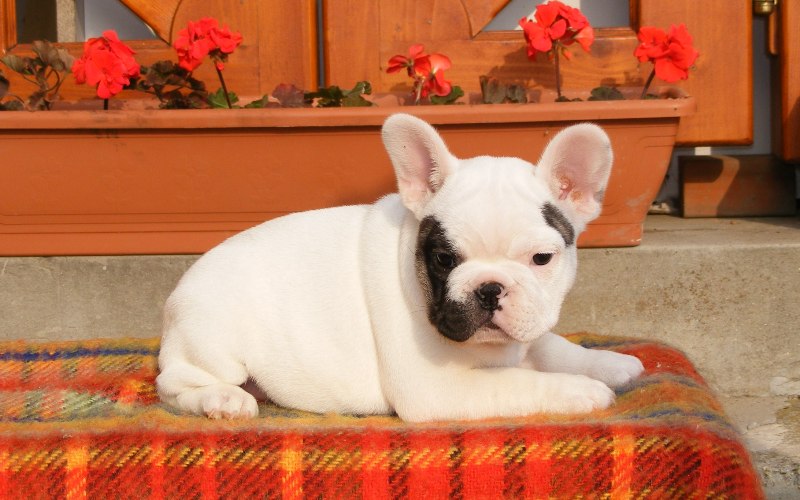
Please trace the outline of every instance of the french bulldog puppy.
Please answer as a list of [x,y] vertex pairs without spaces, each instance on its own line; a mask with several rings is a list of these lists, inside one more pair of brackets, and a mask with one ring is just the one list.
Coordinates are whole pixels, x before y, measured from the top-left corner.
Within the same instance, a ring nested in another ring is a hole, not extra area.
[[157,383],[161,400],[181,410],[214,418],[257,417],[257,399],[244,387],[255,387],[270,400],[282,406],[321,413],[364,414],[395,414],[411,422],[527,415],[540,412],[577,413],[608,407],[615,399],[611,388],[624,385],[643,372],[642,362],[632,356],[580,347],[549,331],[557,322],[562,301],[573,283],[577,265],[576,239],[588,222],[599,214],[613,159],[608,137],[597,125],[581,124],[564,129],[550,141],[537,167],[518,158],[478,157],[460,160],[451,154],[433,126],[412,116],[398,113],[386,120],[381,134],[397,176],[398,192],[369,205],[350,206],[299,213],[272,220],[230,238],[203,256],[189,269],[167,301]]

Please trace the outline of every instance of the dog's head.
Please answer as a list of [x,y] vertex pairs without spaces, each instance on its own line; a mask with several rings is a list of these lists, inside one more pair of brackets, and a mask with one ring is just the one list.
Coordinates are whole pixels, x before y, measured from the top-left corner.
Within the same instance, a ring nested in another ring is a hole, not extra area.
[[434,128],[411,115],[398,114],[390,117],[383,126],[383,140],[396,172],[400,197],[419,222],[416,252],[417,275],[426,299],[429,321],[442,335],[454,341],[488,342],[531,341],[551,329],[557,321],[562,302],[574,280],[577,264],[576,240],[588,222],[598,216],[612,163],[612,153],[608,137],[601,128],[591,124],[580,124],[565,129],[555,136],[545,150],[537,167],[518,158],[478,157],[461,160],[452,155]]

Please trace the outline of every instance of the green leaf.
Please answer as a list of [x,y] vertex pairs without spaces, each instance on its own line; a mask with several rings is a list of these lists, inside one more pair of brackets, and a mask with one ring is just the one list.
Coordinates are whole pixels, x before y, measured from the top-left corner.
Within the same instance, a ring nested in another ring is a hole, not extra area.
[[450,93],[445,96],[430,95],[430,100],[431,104],[438,105],[450,105],[455,104],[458,99],[464,95],[463,89],[459,86],[453,86]]
[[367,81],[360,81],[351,89],[345,93],[349,95],[355,93],[366,95],[370,95],[372,92],[371,82]]
[[[306,103],[305,94],[303,90],[291,84],[281,83],[275,87],[271,95],[276,99],[277,99],[282,107],[303,107]],[[268,101],[267,96],[264,96],[265,101],[263,106],[266,106]]]
[[243,107],[248,109],[257,108],[259,109],[264,108],[277,108],[282,107],[280,103],[271,101],[269,95],[264,95],[259,99],[252,101],[244,106]]
[[40,90],[34,92],[29,96],[28,105],[30,109],[39,110],[43,110],[47,109],[46,93]]
[[1,70],[0,73],[0,99],[2,99],[7,93],[9,89],[10,85],[10,83],[8,79],[6,79]]
[[367,100],[360,94],[356,93],[352,93],[345,96],[341,103],[341,106],[346,107],[369,107],[373,105],[373,103]]
[[485,75],[480,75],[480,81],[483,103],[488,104],[513,103],[527,103],[527,91],[523,86],[516,84],[506,84],[501,82],[496,78]]
[[304,96],[306,102],[315,102],[318,107],[340,107],[342,99],[344,98],[344,92],[337,86],[330,86],[328,87],[321,87],[315,92],[306,92]]
[[337,86],[322,87],[314,92],[306,92],[304,98],[305,102],[309,104],[314,103],[318,107],[366,106],[371,106],[372,104],[361,96],[368,95],[372,92],[371,84],[367,81],[358,81],[352,89],[344,90]]
[[528,103],[527,92],[524,86],[513,84],[509,85],[506,94],[506,101],[513,103]]
[[[229,107],[226,99],[225,94],[222,88],[219,88],[216,92],[208,94],[208,101],[209,105],[213,108],[223,108],[227,109]],[[230,101],[232,106],[235,107],[239,100],[238,96],[232,92],[228,92],[228,98]]]
[[67,73],[71,72],[71,69],[74,63],[75,58],[64,48],[58,48],[57,50],[59,59],[63,64]]
[[[48,66],[59,72],[68,70],[67,62],[71,63],[69,53],[62,49],[60,49],[48,41],[44,40],[37,40],[32,43],[32,49],[41,63],[41,69],[45,70]],[[61,57],[66,54],[66,59]]]
[[13,71],[23,74],[30,74],[30,72],[26,72],[27,65],[25,59],[15,55],[10,54],[0,58],[1,63],[2,62]]
[[591,96],[587,99],[590,101],[600,101],[623,100],[625,99],[624,95],[615,87],[604,86],[600,86],[595,88],[591,90]]
[[20,111],[24,109],[24,107],[22,103],[16,100],[12,100],[5,103],[0,103],[0,111]]
[[485,104],[499,104],[504,102],[506,95],[506,91],[497,78],[487,76],[482,74],[479,78],[482,96],[482,102]]

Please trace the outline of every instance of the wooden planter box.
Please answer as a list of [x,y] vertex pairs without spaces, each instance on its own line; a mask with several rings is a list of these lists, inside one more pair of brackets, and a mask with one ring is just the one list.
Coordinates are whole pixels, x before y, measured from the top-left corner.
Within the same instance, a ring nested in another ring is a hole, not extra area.
[[615,162],[602,213],[578,242],[584,247],[637,245],[641,239],[643,219],[660,186],[667,168],[680,118],[694,111],[694,99],[530,104],[305,109],[51,111],[34,113],[0,112],[0,255],[54,255],[202,253],[232,234],[269,219],[292,212],[345,204],[370,203],[395,189],[394,175],[380,139],[379,128],[387,116],[396,111],[411,113],[437,126],[454,154],[461,157],[480,155],[518,156],[535,163],[552,134],[572,123],[589,120],[604,126],[613,143]]

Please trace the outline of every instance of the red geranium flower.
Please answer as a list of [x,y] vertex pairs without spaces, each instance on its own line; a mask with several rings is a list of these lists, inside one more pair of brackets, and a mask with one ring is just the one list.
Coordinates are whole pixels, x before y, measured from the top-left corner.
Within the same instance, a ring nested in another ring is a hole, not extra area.
[[561,44],[563,53],[569,58],[571,54],[562,47],[578,42],[584,50],[588,51],[594,40],[593,30],[587,19],[578,9],[568,6],[556,0],[547,3],[538,5],[534,14],[534,21],[523,17],[519,22],[527,43],[527,55],[529,59],[534,60],[538,52],[550,53],[551,57],[555,55],[553,51]]
[[96,87],[98,98],[107,99],[118,93],[126,86],[130,84],[130,79],[139,76],[140,67],[133,57],[134,51],[120,41],[114,30],[107,30],[99,37],[90,39],[85,42],[83,55],[73,63],[72,71],[78,84],[87,83]]
[[207,17],[195,22],[190,21],[187,27],[179,31],[174,46],[178,54],[179,66],[191,72],[198,67],[206,56],[210,56],[214,61],[216,68],[221,71],[227,59],[227,55],[233,52],[242,41],[242,35],[237,32],[231,32],[227,26],[220,27],[216,19]]
[[426,96],[430,93],[440,96],[448,96],[452,90],[451,82],[445,79],[443,72],[451,67],[451,62],[449,58],[442,54],[436,53],[429,56],[430,69],[422,90],[422,95]]
[[438,53],[432,54],[424,54],[424,45],[416,44],[409,48],[408,56],[396,55],[389,59],[386,73],[394,73],[406,68],[409,77],[414,78],[414,87],[413,91],[416,96],[417,104],[421,98],[432,94],[439,96],[448,96],[452,90],[451,82],[445,79],[444,72],[451,67],[451,61],[447,56]]
[[527,57],[533,62],[540,52],[548,54],[549,58],[555,60],[556,86],[558,100],[562,100],[559,55],[563,54],[567,59],[571,59],[571,54],[567,47],[577,42],[583,50],[588,52],[594,40],[593,28],[579,9],[568,6],[557,0],[553,0],[543,4],[538,5],[534,13],[534,21],[527,18],[520,19],[519,24],[523,31],[527,46]]
[[561,2],[549,2],[545,4],[537,6],[534,16],[536,21],[532,21],[526,18],[522,18],[519,23],[523,30],[528,46],[528,57],[533,60],[538,52],[549,52],[553,47],[553,41],[559,39],[564,36],[567,30],[567,21],[559,15]]
[[640,43],[633,54],[642,62],[651,61],[654,65],[655,76],[660,79],[671,83],[688,78],[688,71],[697,59],[699,52],[692,46],[692,38],[684,24],[672,25],[668,33],[656,27],[644,26],[640,28],[638,35]]
[[410,47],[408,57],[401,55],[395,55],[388,61],[387,73],[394,73],[406,68],[408,76],[414,78],[418,76],[426,77],[430,72],[431,68],[430,56],[424,53],[424,46],[420,44],[415,44]]

